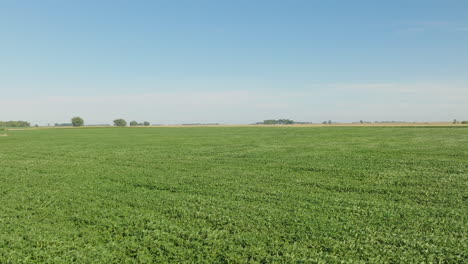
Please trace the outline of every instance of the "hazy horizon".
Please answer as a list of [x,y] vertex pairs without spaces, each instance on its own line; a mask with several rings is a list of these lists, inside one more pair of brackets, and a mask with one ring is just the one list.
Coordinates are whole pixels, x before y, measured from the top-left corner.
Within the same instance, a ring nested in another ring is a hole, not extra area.
[[39,1],[2,1],[0,7],[0,121],[22,120],[41,125],[69,122],[74,115],[84,118],[86,124],[110,124],[117,118],[155,124],[211,123],[232,124],[248,124],[270,119],[288,118],[293,120],[318,123],[327,120],[339,122],[382,121],[431,122],[468,119],[468,10],[467,1],[394,1],[390,2],[360,1],[226,1],[203,0],[199,1],[61,1],[51,0]]

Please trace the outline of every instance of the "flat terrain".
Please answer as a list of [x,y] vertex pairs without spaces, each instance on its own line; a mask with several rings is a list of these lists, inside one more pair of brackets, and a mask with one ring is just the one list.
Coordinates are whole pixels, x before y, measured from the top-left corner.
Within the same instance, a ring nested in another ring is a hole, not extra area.
[[161,127],[157,128],[110,128],[44,129],[8,131],[8,136],[0,138],[0,263],[301,263],[435,263],[462,263],[467,261],[468,131],[465,127]]

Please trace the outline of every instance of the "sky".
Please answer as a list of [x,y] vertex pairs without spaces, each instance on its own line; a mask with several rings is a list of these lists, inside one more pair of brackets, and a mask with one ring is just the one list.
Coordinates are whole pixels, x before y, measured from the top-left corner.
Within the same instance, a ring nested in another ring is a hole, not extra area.
[[355,1],[273,0],[126,0],[40,0],[0,0],[0,120],[24,120],[41,125],[70,122],[71,117],[80,116],[89,124],[111,124],[114,119],[121,118],[156,124],[204,123],[245,124],[270,119],[288,118],[298,121],[321,122],[329,119],[337,122],[374,121],[433,121],[468,120],[468,1],[432,0]]

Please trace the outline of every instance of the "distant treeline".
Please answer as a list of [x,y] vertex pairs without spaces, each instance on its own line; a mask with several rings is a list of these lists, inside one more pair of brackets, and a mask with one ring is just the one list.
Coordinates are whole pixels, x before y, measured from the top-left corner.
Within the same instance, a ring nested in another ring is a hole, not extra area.
[[0,127],[29,127],[30,125],[30,123],[25,121],[0,121]]
[[289,119],[268,119],[270,120],[265,120],[262,122],[258,122],[254,124],[256,124],[262,125],[260,124],[267,125],[273,125],[278,124],[282,125],[295,124],[312,124],[312,122],[300,122]]
[[73,124],[71,123],[62,123],[58,124],[60,123],[55,123],[54,126],[59,127],[66,127],[73,126]]
[[454,119],[453,122],[453,124],[461,124],[459,123],[464,124],[468,124],[468,121],[459,121],[456,119]]
[[263,124],[267,125],[280,124],[294,124],[294,121],[289,119],[278,119],[276,120],[272,119],[268,119],[270,120],[265,120],[262,122],[258,122],[255,124]]

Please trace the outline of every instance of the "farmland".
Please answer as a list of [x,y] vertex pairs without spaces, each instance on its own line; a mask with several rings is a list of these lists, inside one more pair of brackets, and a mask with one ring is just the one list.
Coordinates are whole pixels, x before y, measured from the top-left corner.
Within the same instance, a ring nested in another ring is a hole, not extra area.
[[467,260],[468,128],[434,127],[163,127],[159,128],[93,128],[25,130],[8,131],[8,136],[0,137],[0,263],[303,263],[419,263],[423,262],[462,263]]

